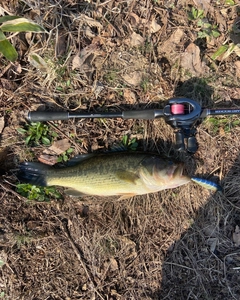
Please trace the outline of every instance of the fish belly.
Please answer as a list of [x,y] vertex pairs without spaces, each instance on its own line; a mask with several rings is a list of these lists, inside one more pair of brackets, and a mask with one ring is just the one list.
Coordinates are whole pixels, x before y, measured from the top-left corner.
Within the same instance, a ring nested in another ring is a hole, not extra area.
[[56,185],[65,187],[73,189],[83,194],[92,195],[104,196],[123,195],[127,194],[140,195],[145,194],[150,192],[148,188],[143,184],[140,179],[134,182],[128,181],[130,182],[120,180],[116,175],[106,174],[109,176],[100,176],[97,174],[93,174],[92,176],[86,175],[87,176],[65,177],[51,177],[47,179],[48,186]]

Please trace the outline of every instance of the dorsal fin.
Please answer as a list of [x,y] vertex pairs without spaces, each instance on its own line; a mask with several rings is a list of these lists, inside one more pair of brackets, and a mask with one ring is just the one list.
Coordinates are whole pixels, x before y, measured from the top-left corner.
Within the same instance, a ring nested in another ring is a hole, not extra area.
[[69,160],[70,161],[67,161],[66,165],[69,167],[73,166],[79,163],[96,155],[97,154],[91,153],[86,153],[88,154],[83,154],[77,155]]
[[129,150],[122,144],[115,144],[111,146],[109,151],[107,152],[125,152]]

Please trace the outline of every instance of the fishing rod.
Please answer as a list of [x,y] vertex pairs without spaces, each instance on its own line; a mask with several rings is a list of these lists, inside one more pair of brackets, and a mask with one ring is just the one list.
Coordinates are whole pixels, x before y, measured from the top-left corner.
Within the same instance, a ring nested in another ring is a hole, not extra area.
[[162,109],[151,109],[128,111],[114,112],[92,113],[63,112],[49,111],[45,112],[39,111],[30,111],[28,114],[27,119],[32,122],[62,120],[68,120],[72,118],[111,118],[136,119],[153,120],[159,118],[164,118],[165,122],[174,128],[176,137],[176,148],[180,151],[186,150],[191,153],[195,153],[197,150],[197,142],[195,137],[196,131],[196,125],[209,115],[227,115],[240,114],[240,109],[211,109],[203,108],[194,100],[186,98],[173,98],[169,100],[167,105]]

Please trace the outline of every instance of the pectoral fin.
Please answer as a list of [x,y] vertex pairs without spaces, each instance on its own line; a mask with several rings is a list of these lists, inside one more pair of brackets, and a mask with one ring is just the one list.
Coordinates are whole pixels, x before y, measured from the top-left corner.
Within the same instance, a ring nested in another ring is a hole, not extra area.
[[126,182],[136,184],[136,182],[139,178],[140,177],[136,174],[132,172],[123,170],[119,170],[118,172],[117,170],[117,177],[122,180]]

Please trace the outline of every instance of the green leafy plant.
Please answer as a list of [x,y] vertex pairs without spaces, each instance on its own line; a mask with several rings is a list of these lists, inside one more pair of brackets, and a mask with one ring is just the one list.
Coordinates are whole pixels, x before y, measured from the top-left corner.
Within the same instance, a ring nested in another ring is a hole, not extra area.
[[38,145],[41,143],[48,146],[49,145],[52,143],[53,138],[57,137],[57,133],[50,130],[48,126],[46,124],[39,122],[35,123],[27,124],[26,126],[27,128],[26,129],[22,128],[18,128],[17,131],[21,134],[25,136],[26,136],[25,141],[27,145]]
[[197,33],[198,38],[216,38],[220,36],[220,32],[218,30],[217,26],[212,24],[208,22],[204,15],[204,11],[200,9],[195,9],[197,8],[192,7],[190,11],[188,13],[188,19],[196,23],[197,28],[198,26]]
[[73,148],[69,148],[69,149],[62,153],[58,158],[57,162],[67,162],[69,159],[69,155],[73,152]]
[[199,27],[202,29],[198,31],[198,38],[212,38],[210,37],[216,38],[220,36],[220,33],[217,28],[217,25],[213,25],[203,20],[199,20],[197,23],[198,27]]
[[127,149],[134,151],[136,151],[137,147],[138,147],[138,143],[136,138],[130,139],[128,135],[124,135],[122,139],[122,145]]
[[30,200],[33,200],[41,202],[46,202],[50,201],[51,198],[60,199],[62,198],[62,195],[57,191],[55,187],[42,187],[34,185],[28,184],[18,184],[17,187],[17,192],[21,195],[25,197]]
[[30,20],[23,18],[19,16],[2,16],[4,17],[0,17],[0,29],[0,53],[1,53],[9,60],[13,62],[17,59],[18,55],[16,50],[13,45],[9,42],[8,38],[5,36],[4,32],[9,32],[13,33],[18,32],[46,32],[44,28]]
[[149,89],[150,85],[149,79],[147,78],[143,78],[143,79],[140,84],[141,87],[144,93],[147,93]]
[[191,11],[188,12],[188,16],[189,20],[196,20],[204,18],[204,11],[202,10],[197,9],[193,7],[192,6]]

